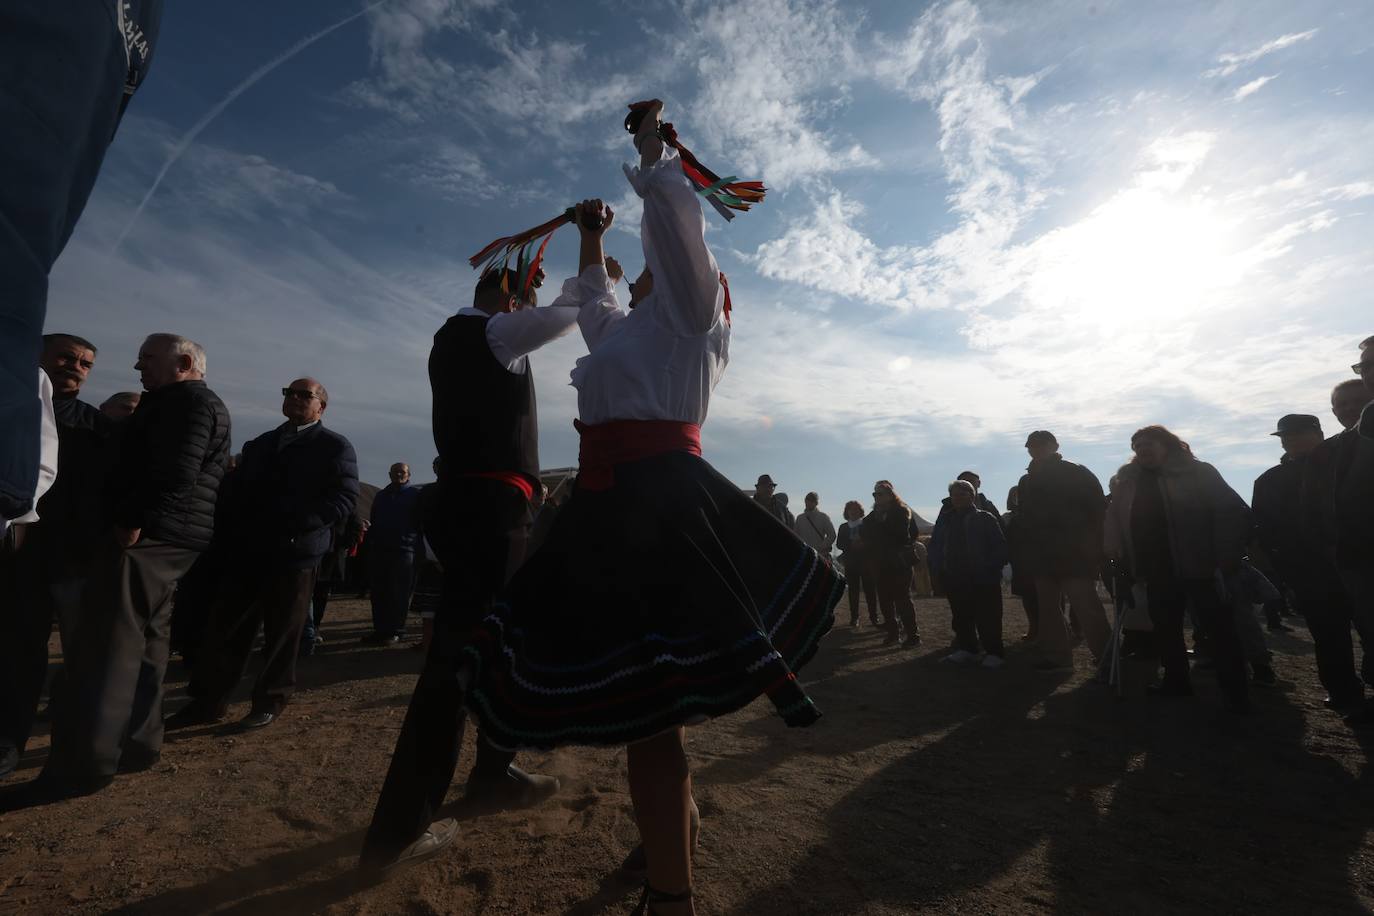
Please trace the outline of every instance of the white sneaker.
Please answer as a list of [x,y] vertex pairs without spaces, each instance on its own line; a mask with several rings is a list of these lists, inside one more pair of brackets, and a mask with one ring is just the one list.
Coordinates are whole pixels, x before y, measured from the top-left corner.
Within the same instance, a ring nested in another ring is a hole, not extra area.
[[984,656],[981,666],[988,669],[999,669],[1005,665],[1005,660],[999,656],[989,654]]
[[943,661],[948,662],[961,664],[977,658],[976,654],[962,649],[958,649],[943,659]]

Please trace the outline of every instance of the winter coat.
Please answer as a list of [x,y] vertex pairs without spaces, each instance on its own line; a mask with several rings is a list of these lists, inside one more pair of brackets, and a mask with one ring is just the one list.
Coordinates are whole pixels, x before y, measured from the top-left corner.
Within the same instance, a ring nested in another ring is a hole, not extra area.
[[[1329,438],[1307,457],[1301,496],[1302,525],[1304,536],[1320,546],[1322,553],[1342,569],[1362,569],[1374,565],[1374,493],[1374,439],[1370,435],[1374,422],[1364,423],[1365,435],[1361,435],[1358,425]],[[1373,413],[1366,407],[1365,417],[1374,417]]]
[[175,383],[144,393],[136,410],[122,425],[117,464],[105,488],[110,518],[119,528],[142,529],[142,537],[196,550],[206,550],[213,536],[216,498],[230,455],[230,418],[226,407],[202,379]]
[[317,565],[332,545],[334,525],[352,515],[359,493],[357,462],[353,447],[346,438],[318,422],[284,445],[279,444],[287,423],[246,443],[235,475],[232,504],[226,517],[233,551],[240,556],[247,554],[292,568],[309,568]]
[[891,574],[911,567],[912,545],[911,527],[912,513],[906,506],[898,504],[890,507],[886,510],[874,510],[865,517],[860,531],[864,544],[864,560],[880,574]]
[[393,483],[381,489],[374,498],[368,532],[372,548],[414,553],[420,546],[421,516],[421,488],[408,485],[399,486]]
[[1067,578],[1097,578],[1102,570],[1103,522],[1106,511],[1106,499],[1099,481],[1088,469],[1054,455],[1035,462],[1019,482],[1018,524],[1024,525],[1025,547],[1024,565],[1028,574]]
[[981,586],[1000,584],[1002,570],[1009,558],[1007,543],[997,517],[991,513],[978,509],[957,510],[948,507],[939,514],[929,548],[930,568],[946,588],[970,585]]
[[[1157,473],[1163,497],[1171,556],[1175,573],[1180,579],[1210,579],[1222,565],[1239,564],[1252,532],[1251,512],[1244,501],[1223,479],[1213,466],[1176,451],[1171,454]],[[1105,547],[1109,557],[1135,564],[1131,532],[1131,513],[1142,472],[1138,465],[1130,463],[1120,469],[1105,527]]]
[[1284,461],[1263,473],[1254,483],[1252,503],[1256,537],[1279,576],[1304,599],[1343,593],[1336,568],[1314,539],[1304,536],[1302,529],[1302,501],[1304,480],[1308,475],[1308,455]]
[[[976,492],[974,504],[975,508],[993,515],[1005,536],[1006,532],[1001,514],[993,502],[981,492]],[[950,511],[950,497],[944,497],[935,524],[938,525],[940,519]]]

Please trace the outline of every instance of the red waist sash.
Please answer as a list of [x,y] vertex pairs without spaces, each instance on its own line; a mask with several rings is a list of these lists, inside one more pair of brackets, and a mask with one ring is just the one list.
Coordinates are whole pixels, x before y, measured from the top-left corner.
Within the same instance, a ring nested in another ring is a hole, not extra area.
[[487,472],[470,472],[457,475],[461,477],[490,479],[501,482],[520,490],[527,501],[532,501],[534,494],[534,488],[529,478],[523,474],[515,471],[491,471]]
[[701,457],[700,427],[696,424],[663,420],[628,420],[589,425],[575,419],[574,424],[580,435],[578,488],[593,491],[607,490],[614,486],[614,465],[681,450]]

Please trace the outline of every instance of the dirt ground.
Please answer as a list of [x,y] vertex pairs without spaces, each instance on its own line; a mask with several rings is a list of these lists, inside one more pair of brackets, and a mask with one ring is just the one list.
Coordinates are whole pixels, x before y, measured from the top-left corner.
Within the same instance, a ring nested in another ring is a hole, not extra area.
[[[827,716],[810,730],[788,730],[762,700],[741,713],[689,731],[689,747],[703,823],[695,887],[700,913],[774,914],[1017,913],[1358,913],[1374,905],[1372,734],[1356,732],[1322,706],[1309,639],[1303,630],[1271,640],[1281,687],[1256,692],[1256,713],[1240,720],[1222,713],[1213,682],[1199,672],[1197,700],[1117,699],[1094,683],[1082,648],[1072,675],[1032,671],[1019,602],[1008,600],[1009,665],[999,672],[940,663],[950,641],[947,604],[935,599],[918,603],[924,644],[919,650],[882,649],[876,629],[837,627],[802,677]],[[367,612],[361,601],[332,603],[321,654],[301,662],[298,697],[275,726],[247,735],[212,727],[173,735],[154,770],[122,777],[100,795],[0,814],[0,913],[565,914],[629,913],[638,894],[613,872],[636,839],[620,752],[578,749],[521,757],[527,767],[561,777],[562,793],[540,808],[477,817],[462,809],[460,784],[450,794],[463,831],[452,848],[378,886],[360,886],[352,868],[421,660],[414,650],[363,646]],[[35,741],[7,787],[36,775],[46,752],[46,735]],[[173,666],[169,710],[182,702],[185,673]],[[1131,670],[1131,693],[1139,690],[1146,672]],[[469,746],[459,767],[460,783],[472,761]]]

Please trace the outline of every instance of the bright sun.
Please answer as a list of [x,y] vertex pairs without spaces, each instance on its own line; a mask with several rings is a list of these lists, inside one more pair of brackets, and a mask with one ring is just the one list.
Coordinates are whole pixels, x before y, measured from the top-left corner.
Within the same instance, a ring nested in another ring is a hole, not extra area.
[[1227,218],[1215,203],[1201,196],[1179,196],[1157,188],[1136,186],[1119,192],[1079,223],[1050,233],[1033,245],[1036,265],[1028,284],[1028,294],[1038,306],[1073,315],[1109,331],[1129,325],[1141,330],[1204,309],[1218,292],[1238,282],[1242,269],[1235,220]]

